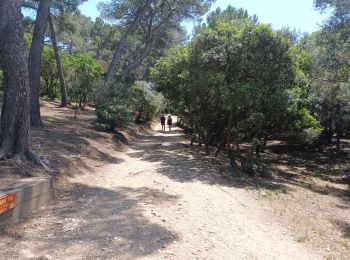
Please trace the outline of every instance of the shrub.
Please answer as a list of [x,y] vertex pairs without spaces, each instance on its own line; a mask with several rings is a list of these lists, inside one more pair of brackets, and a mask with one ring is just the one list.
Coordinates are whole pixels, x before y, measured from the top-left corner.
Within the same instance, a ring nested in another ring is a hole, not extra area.
[[131,87],[131,108],[135,115],[135,122],[148,122],[152,120],[159,111],[163,110],[164,99],[162,95],[153,90],[153,85],[147,82],[142,81],[138,81]]
[[97,118],[99,123],[102,124],[106,125],[109,130],[113,131],[117,127],[121,127],[125,125],[126,123],[130,122],[132,117],[128,107],[124,104],[118,105],[114,104],[110,105],[104,104],[105,105],[101,105],[96,108],[96,112]]

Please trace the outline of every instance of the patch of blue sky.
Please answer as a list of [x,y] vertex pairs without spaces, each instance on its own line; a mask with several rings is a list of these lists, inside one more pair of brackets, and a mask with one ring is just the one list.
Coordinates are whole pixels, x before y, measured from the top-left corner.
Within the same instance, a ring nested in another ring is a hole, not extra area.
[[[323,21],[327,18],[326,14],[321,14],[316,10],[314,9],[313,0],[217,0],[215,4],[212,6],[211,10],[214,10],[219,7],[224,10],[229,5],[238,8],[245,8],[251,15],[256,14],[258,17],[260,22],[263,23],[271,24],[274,29],[279,29],[283,27],[287,27],[294,28],[303,32],[311,33],[319,29]],[[96,5],[101,1],[99,0],[88,0],[79,8],[84,15],[89,16],[94,19],[100,15]],[[194,26],[193,22],[185,22],[184,25],[190,34]],[[205,16],[201,19],[205,21]]]

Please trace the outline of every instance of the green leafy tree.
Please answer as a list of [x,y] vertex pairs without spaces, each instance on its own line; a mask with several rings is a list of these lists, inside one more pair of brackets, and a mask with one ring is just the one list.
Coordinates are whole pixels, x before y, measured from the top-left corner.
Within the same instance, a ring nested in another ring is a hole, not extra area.
[[210,13],[208,15],[206,19],[206,24],[207,24],[209,28],[214,28],[216,23],[219,21],[224,22],[236,21],[243,20],[249,20],[254,23],[258,23],[258,17],[255,15],[250,15],[246,9],[240,8],[238,9],[230,5],[224,10],[220,10],[222,9],[218,8]]
[[348,1],[316,1],[316,6],[321,9],[333,8],[332,16],[321,30],[304,39],[304,46],[311,54],[313,63],[311,77],[312,75],[312,81],[310,93],[311,103],[315,112],[323,127],[323,136],[328,140],[328,144],[332,144],[333,136],[336,140],[337,148],[340,149],[340,140],[344,135],[348,135],[350,131],[349,128],[348,113],[349,109],[348,104],[342,97],[346,96],[346,89],[348,88],[350,79],[350,46],[348,43],[350,39],[350,23],[349,16],[345,14],[349,7]]
[[113,48],[117,41],[120,36],[120,34],[117,28],[105,22],[100,18],[96,18],[96,19],[91,28],[89,34],[91,40],[91,44],[90,49],[93,53],[92,55],[97,59],[101,59],[107,62],[112,58],[113,52]]
[[69,95],[72,101],[74,101],[79,108],[84,108],[88,101],[91,101],[94,93],[101,85],[101,80],[104,72],[102,66],[94,59],[90,56],[85,54],[75,54],[67,58],[67,64],[66,62],[69,85]]
[[[181,22],[188,20],[193,20],[203,15],[209,8],[213,1],[214,0],[197,1],[199,0],[192,1],[182,0],[178,1],[146,0],[139,1],[131,0],[114,0],[107,3],[103,2],[100,3],[100,9],[104,18],[109,19],[119,26],[122,32],[111,62],[106,75],[105,84],[106,87],[110,86],[112,82],[113,76],[116,71],[121,59],[123,51],[127,45],[127,40],[133,33],[139,29],[145,30],[143,34],[147,39],[150,35],[154,36],[169,29],[181,28]],[[152,40],[147,42],[151,44]],[[144,50],[147,51],[148,47]]]
[[336,26],[345,22],[349,22],[350,20],[350,2],[346,0],[314,0],[315,7],[319,10],[322,11],[328,10],[330,9],[332,14],[328,22],[328,24],[332,26]]
[[[263,139],[269,135],[293,128],[301,135],[310,133],[307,137],[311,138],[311,132],[317,136],[318,123],[308,109],[308,105],[304,95],[307,90],[308,83],[309,56],[291,43],[287,38],[275,32],[267,25],[258,25],[248,20],[242,21],[232,21],[219,21],[211,28],[206,28],[200,31],[187,48],[173,50],[169,56],[160,59],[152,70],[152,76],[159,90],[163,92],[167,98],[177,104],[177,109],[188,124],[198,135],[198,139],[205,144],[207,153],[209,153],[209,147],[213,140],[219,139],[218,148],[226,147],[231,163],[234,168],[238,167],[231,143],[235,140],[238,148],[239,136],[247,136],[255,150],[258,154]],[[241,160],[241,164],[247,172],[253,172],[252,153],[248,160],[237,154]]]

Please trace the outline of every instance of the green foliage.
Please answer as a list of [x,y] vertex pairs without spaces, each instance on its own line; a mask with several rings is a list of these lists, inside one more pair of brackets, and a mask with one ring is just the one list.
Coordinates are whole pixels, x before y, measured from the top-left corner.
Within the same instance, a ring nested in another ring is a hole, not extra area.
[[55,57],[53,49],[47,46],[44,46],[42,53],[41,74],[40,95],[44,97],[45,96],[51,99],[54,99],[59,98],[60,94],[60,87],[57,74],[57,69]]
[[344,135],[350,135],[350,108],[347,99],[349,97],[350,67],[349,59],[350,49],[349,41],[350,39],[350,21],[346,21],[340,26],[331,26],[324,28],[305,39],[304,44],[306,49],[311,53],[312,61],[312,74],[311,72],[312,81],[311,88],[309,93],[311,106],[318,119],[321,123],[323,129],[323,136],[327,138],[329,143],[335,133],[338,140]]
[[329,9],[332,11],[332,15],[327,23],[332,26],[336,26],[344,22],[349,22],[350,20],[350,2],[346,0],[314,0],[315,7],[320,10],[323,11],[327,9]]
[[101,18],[97,18],[93,24],[89,33],[90,41],[91,45],[90,48],[93,52],[93,56],[97,59],[101,59],[105,61],[110,60],[113,54],[113,48],[120,36],[118,29],[105,22]]
[[68,90],[70,99],[74,101],[81,109],[85,106],[89,100],[91,100],[94,93],[102,84],[102,77],[104,72],[102,66],[94,59],[90,56],[85,54],[76,54],[68,57],[66,62],[68,78],[69,86]]
[[217,25],[219,23],[227,23],[234,22],[238,23],[245,20],[248,20],[254,23],[258,23],[258,17],[255,15],[249,15],[248,11],[242,8],[238,9],[230,5],[224,10],[222,10],[219,8],[213,11],[208,14],[206,19],[206,23],[201,25],[197,28],[195,29],[198,31],[205,28],[210,28],[214,29]]
[[135,118],[135,122],[150,122],[160,111],[164,109],[164,101],[162,95],[158,93],[153,90],[153,86],[146,82],[137,81],[133,86],[131,90],[131,107],[132,111],[136,114]]
[[300,133],[299,137],[301,137],[304,142],[310,143],[316,140],[320,135],[322,131],[319,121],[312,116],[310,111],[304,108],[297,112],[296,122],[296,126],[297,126]]
[[98,122],[105,125],[109,130],[114,131],[116,127],[121,127],[133,120],[133,114],[130,109],[131,99],[131,87],[132,83],[125,79],[121,80],[115,80],[112,86],[112,92],[108,94],[110,97],[108,102],[102,104],[98,104],[95,111],[97,116]]
[[142,81],[137,81],[134,83],[126,79],[120,79],[114,81],[113,90],[110,94],[110,102],[97,106],[96,112],[99,122],[106,125],[110,130],[114,130],[117,127],[121,127],[126,124],[133,121],[137,123],[149,123],[160,111],[164,109],[164,103],[165,105],[164,97],[159,93],[154,90],[154,86],[150,83]]
[[320,131],[318,122],[309,110],[308,91],[311,58],[307,53],[291,43],[289,39],[283,35],[275,32],[267,25],[261,25],[245,20],[239,22],[219,20],[209,28],[203,28],[187,47],[173,49],[169,56],[160,59],[151,71],[152,77],[158,88],[170,100],[177,104],[176,108],[189,126],[199,135],[202,140],[207,140],[214,135],[222,136],[222,132],[228,121],[228,113],[233,112],[233,126],[231,133],[237,136],[242,135],[248,136],[252,146],[260,146],[262,137],[271,134],[290,132],[299,135],[305,142],[317,137]]
[[117,127],[121,127],[125,125],[127,123],[131,121],[132,116],[130,112],[129,107],[125,104],[114,104],[110,105],[104,104],[106,105],[101,105],[96,108],[96,113],[98,120],[99,124],[105,124],[108,128],[108,129],[112,131]]
[[24,40],[27,47],[30,48],[33,36],[31,33],[25,32],[24,35]]

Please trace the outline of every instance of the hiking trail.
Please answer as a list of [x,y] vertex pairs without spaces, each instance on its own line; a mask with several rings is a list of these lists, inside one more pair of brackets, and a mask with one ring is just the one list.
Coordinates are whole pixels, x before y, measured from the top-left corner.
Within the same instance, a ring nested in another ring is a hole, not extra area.
[[122,152],[115,152],[115,162],[100,165],[95,171],[73,177],[71,182],[74,187],[72,195],[61,194],[53,204],[37,211],[31,219],[18,225],[0,238],[0,245],[3,257],[7,259],[193,259],[320,259],[298,242],[281,226],[274,222],[268,208],[262,207],[258,200],[243,188],[234,187],[229,181],[220,176],[217,167],[191,153],[184,144],[181,129],[174,127],[174,131],[162,133],[158,127],[143,135]]

